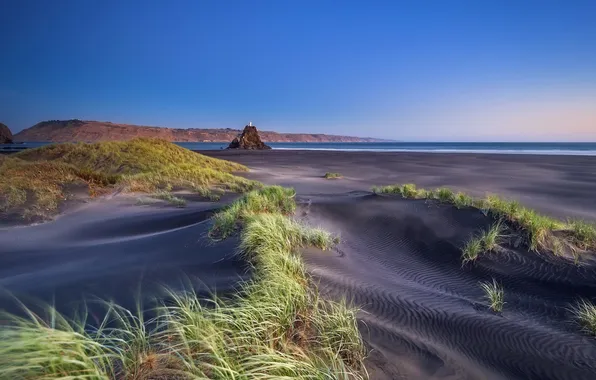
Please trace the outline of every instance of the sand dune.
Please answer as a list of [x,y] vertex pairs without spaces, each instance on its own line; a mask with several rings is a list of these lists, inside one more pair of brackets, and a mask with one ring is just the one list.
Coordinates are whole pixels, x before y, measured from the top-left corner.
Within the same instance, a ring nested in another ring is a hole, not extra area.
[[[221,204],[206,202],[194,202],[184,209],[168,207],[131,205],[131,199],[114,199],[90,204],[75,212],[62,216],[53,222],[27,227],[0,228],[0,287],[20,297],[33,297],[48,302],[55,302],[59,310],[67,312],[78,302],[91,296],[114,300],[127,307],[133,307],[139,295],[147,301],[164,285],[177,288],[191,284],[199,291],[209,292],[213,291],[224,292],[231,291],[246,274],[245,264],[234,255],[236,244],[233,238],[216,244],[205,238],[208,228],[208,219]],[[5,297],[0,307],[10,307],[11,303]]]
[[[322,292],[335,298],[348,297],[363,308],[361,316],[363,336],[376,352],[369,362],[375,378],[380,378],[386,362],[394,363],[398,374],[409,379],[592,379],[596,377],[596,342],[580,333],[577,326],[570,324],[571,316],[567,309],[576,297],[596,297],[596,272],[593,267],[580,267],[562,261],[550,262],[533,253],[512,251],[483,258],[473,265],[461,268],[459,247],[476,229],[491,223],[479,210],[459,210],[455,207],[383,196],[342,196],[336,194],[332,196],[309,197],[310,203],[304,210],[305,217],[311,222],[341,234],[342,240],[334,255],[307,251],[306,257],[312,272],[319,279]],[[504,285],[506,305],[502,316],[489,311],[478,282],[495,278]],[[395,371],[384,378],[396,378]],[[402,366],[402,362],[413,364]]]
[[[372,379],[574,379],[596,379],[596,340],[581,332],[567,308],[580,297],[596,300],[596,265],[589,261],[580,266],[553,257],[512,249],[482,257],[473,265],[461,266],[460,247],[474,232],[491,224],[491,220],[476,209],[461,209],[422,200],[406,200],[393,196],[374,195],[367,190],[374,184],[414,182],[427,187],[447,185],[481,196],[488,190],[509,196],[551,215],[596,218],[596,206],[589,197],[596,191],[596,158],[475,155],[369,154],[314,152],[206,152],[251,166],[249,177],[268,183],[294,186],[298,191],[299,217],[341,235],[341,242],[332,252],[304,251],[310,273],[319,281],[322,293],[333,298],[348,298],[361,307],[360,330],[371,351],[367,366]],[[143,297],[154,297],[162,284],[179,287],[182,278],[190,276],[199,290],[231,291],[247,274],[247,268],[234,254],[237,242],[233,239],[214,244],[205,238],[209,216],[225,203],[190,202],[186,209],[134,206],[119,198],[93,203],[44,225],[0,229],[0,287],[15,293],[55,301],[64,311],[88,294],[113,299],[130,307],[141,283]],[[490,311],[478,282],[494,278],[504,285],[506,303],[502,315]],[[344,174],[344,179],[326,180],[321,177],[327,170]],[[4,297],[0,309],[10,305]]]
[[[492,192],[516,199],[547,214],[596,219],[596,205],[591,201],[596,188],[596,159],[583,157],[474,155],[329,152],[274,152],[246,153],[212,152],[214,156],[238,161],[254,169],[251,178],[296,187],[301,198],[303,219],[342,235],[342,242],[332,254],[312,250],[305,253],[310,272],[319,279],[322,292],[333,298],[349,298],[361,307],[361,333],[372,349],[368,364],[372,379],[596,379],[596,340],[584,334],[573,320],[568,307],[580,297],[596,300],[596,270],[591,262],[578,266],[566,261],[523,251],[505,251],[482,258],[475,264],[461,268],[460,247],[475,232],[493,222],[479,211],[388,196],[376,196],[367,191],[373,185],[414,182],[426,187],[448,186],[480,196]],[[504,284],[506,305],[501,316],[490,311],[478,282],[493,278]],[[327,170],[344,174],[344,179],[331,181],[321,178]]]

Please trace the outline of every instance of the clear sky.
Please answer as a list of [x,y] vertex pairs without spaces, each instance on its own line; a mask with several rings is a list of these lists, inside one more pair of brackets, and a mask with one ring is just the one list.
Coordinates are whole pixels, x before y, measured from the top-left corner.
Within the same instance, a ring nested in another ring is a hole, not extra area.
[[43,120],[75,118],[184,128],[241,127],[250,120],[261,129],[291,132],[314,132],[378,137],[416,141],[596,141],[596,0],[481,0],[459,1],[443,0],[341,1],[275,0],[269,1],[145,0],[141,1],[107,0],[0,0],[0,120],[16,132]]

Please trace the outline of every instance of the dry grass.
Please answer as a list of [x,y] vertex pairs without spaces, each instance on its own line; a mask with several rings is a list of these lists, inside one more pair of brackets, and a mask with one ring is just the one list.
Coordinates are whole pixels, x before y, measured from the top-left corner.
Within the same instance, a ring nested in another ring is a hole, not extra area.
[[340,173],[327,172],[324,176],[325,179],[339,179],[343,177]]
[[104,142],[89,144],[58,144],[28,150],[3,158],[0,162],[0,177],[4,179],[0,184],[0,212],[18,215],[27,220],[46,219],[57,213],[59,205],[69,196],[68,184],[79,185],[87,190],[90,197],[104,194],[118,188],[127,192],[138,192],[153,193],[175,189],[190,189],[210,198],[217,198],[222,191],[244,192],[260,187],[258,183],[233,175],[232,171],[244,171],[248,168],[238,164],[204,156],[165,141],[152,139],[136,139],[128,141]]
[[[528,249],[534,251],[549,252],[559,255],[563,253],[570,253],[577,260],[581,252],[592,251],[596,250],[596,225],[582,221],[570,221],[564,222],[540,214],[535,211],[522,206],[519,202],[506,200],[494,195],[489,195],[483,199],[477,199],[460,192],[456,193],[446,187],[433,190],[418,189],[413,183],[405,185],[392,185],[380,187],[376,186],[372,189],[374,193],[398,194],[405,198],[416,199],[429,199],[452,204],[459,208],[468,207],[475,207],[503,222],[513,231],[521,235]],[[469,257],[476,257],[479,250],[478,244],[472,240],[463,249],[464,258]]]

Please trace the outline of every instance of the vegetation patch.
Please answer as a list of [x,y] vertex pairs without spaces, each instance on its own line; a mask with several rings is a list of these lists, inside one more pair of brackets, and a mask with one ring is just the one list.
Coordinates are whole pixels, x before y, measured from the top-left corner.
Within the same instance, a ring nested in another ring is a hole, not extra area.
[[4,179],[0,184],[0,212],[19,215],[27,220],[45,220],[58,212],[58,206],[70,196],[69,185],[79,185],[87,189],[89,197],[94,197],[118,189],[127,192],[142,192],[146,193],[169,192],[175,189],[189,189],[212,199],[218,198],[222,191],[244,192],[261,187],[259,183],[231,174],[235,171],[246,171],[247,167],[234,163],[204,156],[162,140],[152,139],[135,139],[127,141],[113,141],[90,144],[78,143],[57,144],[26,150],[4,158],[0,162],[0,177]]
[[504,291],[502,286],[493,278],[492,282],[486,282],[480,283],[480,287],[484,292],[486,297],[489,302],[490,309],[496,312],[502,312],[505,301],[504,303]]
[[571,310],[577,321],[588,334],[592,335],[596,335],[596,305],[589,301],[585,300],[580,300]]
[[[367,378],[363,363],[365,351],[356,323],[356,311],[345,303],[322,300],[306,271],[297,249],[310,244],[325,250],[335,243],[333,237],[325,231],[309,228],[286,215],[295,209],[292,190],[273,187],[249,193],[222,212],[237,216],[240,225],[240,253],[254,265],[253,279],[245,284],[235,298],[226,300],[218,299],[200,300],[193,291],[182,293],[170,292],[169,301],[162,304],[156,318],[150,321],[114,305],[109,305],[105,320],[91,330],[84,322],[69,321],[51,309],[49,319],[43,319],[29,311],[28,319],[11,315],[4,317],[9,323],[0,330],[0,377],[30,379],[54,378],[131,379],[356,379]],[[214,230],[218,228],[219,218],[215,217]]]
[[500,221],[491,226],[488,230],[483,231],[478,235],[473,237],[467,242],[462,250],[462,263],[472,262],[476,260],[480,252],[492,252],[498,249],[503,237],[504,227]]
[[179,207],[183,207],[187,204],[185,200],[175,196],[172,194],[168,192],[158,192],[160,193],[153,194],[152,197],[162,200],[163,200],[174,206]]
[[325,179],[339,179],[344,177],[340,174],[340,173],[327,172],[324,176]]
[[[596,225],[587,222],[574,220],[564,222],[539,214],[535,211],[522,206],[519,202],[506,200],[494,195],[489,195],[481,200],[460,192],[456,193],[449,188],[439,188],[435,190],[418,189],[414,184],[377,186],[371,188],[375,194],[397,194],[410,199],[427,199],[452,204],[459,208],[468,207],[477,208],[497,219],[502,228],[508,228],[521,235],[528,249],[535,251],[549,252],[559,255],[563,253],[571,253],[577,261],[580,253],[596,250]],[[482,242],[476,241],[474,237],[462,250],[464,260],[473,260],[477,255],[478,250],[484,250]]]

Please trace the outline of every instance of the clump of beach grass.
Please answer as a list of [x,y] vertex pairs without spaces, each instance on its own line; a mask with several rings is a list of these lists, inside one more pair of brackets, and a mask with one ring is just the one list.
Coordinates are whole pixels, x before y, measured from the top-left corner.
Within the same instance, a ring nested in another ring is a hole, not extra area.
[[568,224],[573,232],[573,236],[575,240],[579,247],[583,249],[587,249],[593,246],[596,241],[596,226],[581,220],[572,220],[568,222]]
[[453,204],[458,208],[462,208],[471,206],[475,203],[472,197],[464,193],[460,192],[459,192],[454,195],[453,200]]
[[142,379],[157,378],[268,379],[365,379],[367,374],[363,364],[365,351],[356,322],[356,310],[343,301],[337,302],[322,299],[308,275],[297,249],[310,245],[326,250],[334,244],[334,238],[325,231],[308,227],[285,214],[295,210],[293,190],[274,187],[249,193],[222,212],[234,213],[242,227],[240,234],[240,253],[253,264],[253,278],[244,283],[236,296],[225,300],[218,298],[202,299],[192,290],[181,292],[169,290],[167,299],[159,306],[157,319],[147,321],[122,308],[111,306],[109,315],[95,328],[82,328],[85,324],[68,321],[54,312],[47,323],[29,311],[28,318],[5,318],[10,323],[0,331],[0,378],[44,378]]
[[462,259],[463,263],[472,262],[476,260],[481,252],[491,252],[497,250],[501,241],[503,235],[504,227],[500,221],[491,226],[490,228],[471,238],[462,249]]
[[326,172],[324,176],[325,179],[339,179],[344,177],[339,173],[331,172]]
[[495,312],[502,312],[504,304],[504,290],[502,286],[494,279],[490,282],[483,282],[479,284],[489,302],[489,308]]
[[177,207],[182,207],[186,206],[186,202],[184,199],[177,197],[171,193],[169,192],[162,191],[154,194],[151,196],[154,198],[166,201],[167,202],[171,205]]
[[259,190],[251,191],[238,200],[227,207],[222,211],[215,215],[213,228],[211,232],[211,237],[225,238],[234,233],[244,218],[251,215],[263,213],[271,213],[285,215],[289,215],[294,213],[296,206],[294,198],[296,193],[293,189],[285,188],[278,186],[270,186]]
[[218,195],[222,191],[244,192],[259,188],[260,184],[232,174],[236,171],[247,171],[246,167],[238,164],[201,155],[163,140],[151,139],[134,139],[127,141],[114,141],[89,144],[77,143],[56,144],[23,151],[3,159],[0,163],[0,198],[0,212],[17,215],[27,220],[44,220],[57,213],[60,205],[72,195],[72,188],[85,188],[91,198],[117,189],[127,192],[153,193],[175,189],[201,189],[206,194],[213,193]]
[[483,249],[482,243],[479,238],[472,238],[467,242],[462,249],[462,260],[464,264],[468,262],[472,262],[476,260]]
[[582,327],[586,332],[592,335],[596,335],[596,305],[588,300],[583,299],[579,301],[573,306],[571,310],[574,316],[577,321]]
[[[596,250],[596,225],[587,222],[574,220],[565,222],[540,214],[533,210],[522,206],[518,201],[505,199],[491,194],[482,199],[474,198],[461,192],[454,193],[450,188],[440,188],[433,190],[418,189],[412,184],[402,185],[374,186],[373,192],[378,193],[399,194],[407,198],[414,199],[424,198],[452,204],[459,208],[466,207],[474,207],[504,223],[512,230],[522,236],[524,242],[530,251],[542,251],[551,252],[557,255],[567,251],[571,253],[577,262],[579,252],[591,250]],[[464,252],[471,252],[465,257],[474,257],[473,252],[477,251],[478,245],[472,242],[469,246],[464,247]],[[405,190],[410,189],[416,189],[416,192]]]

